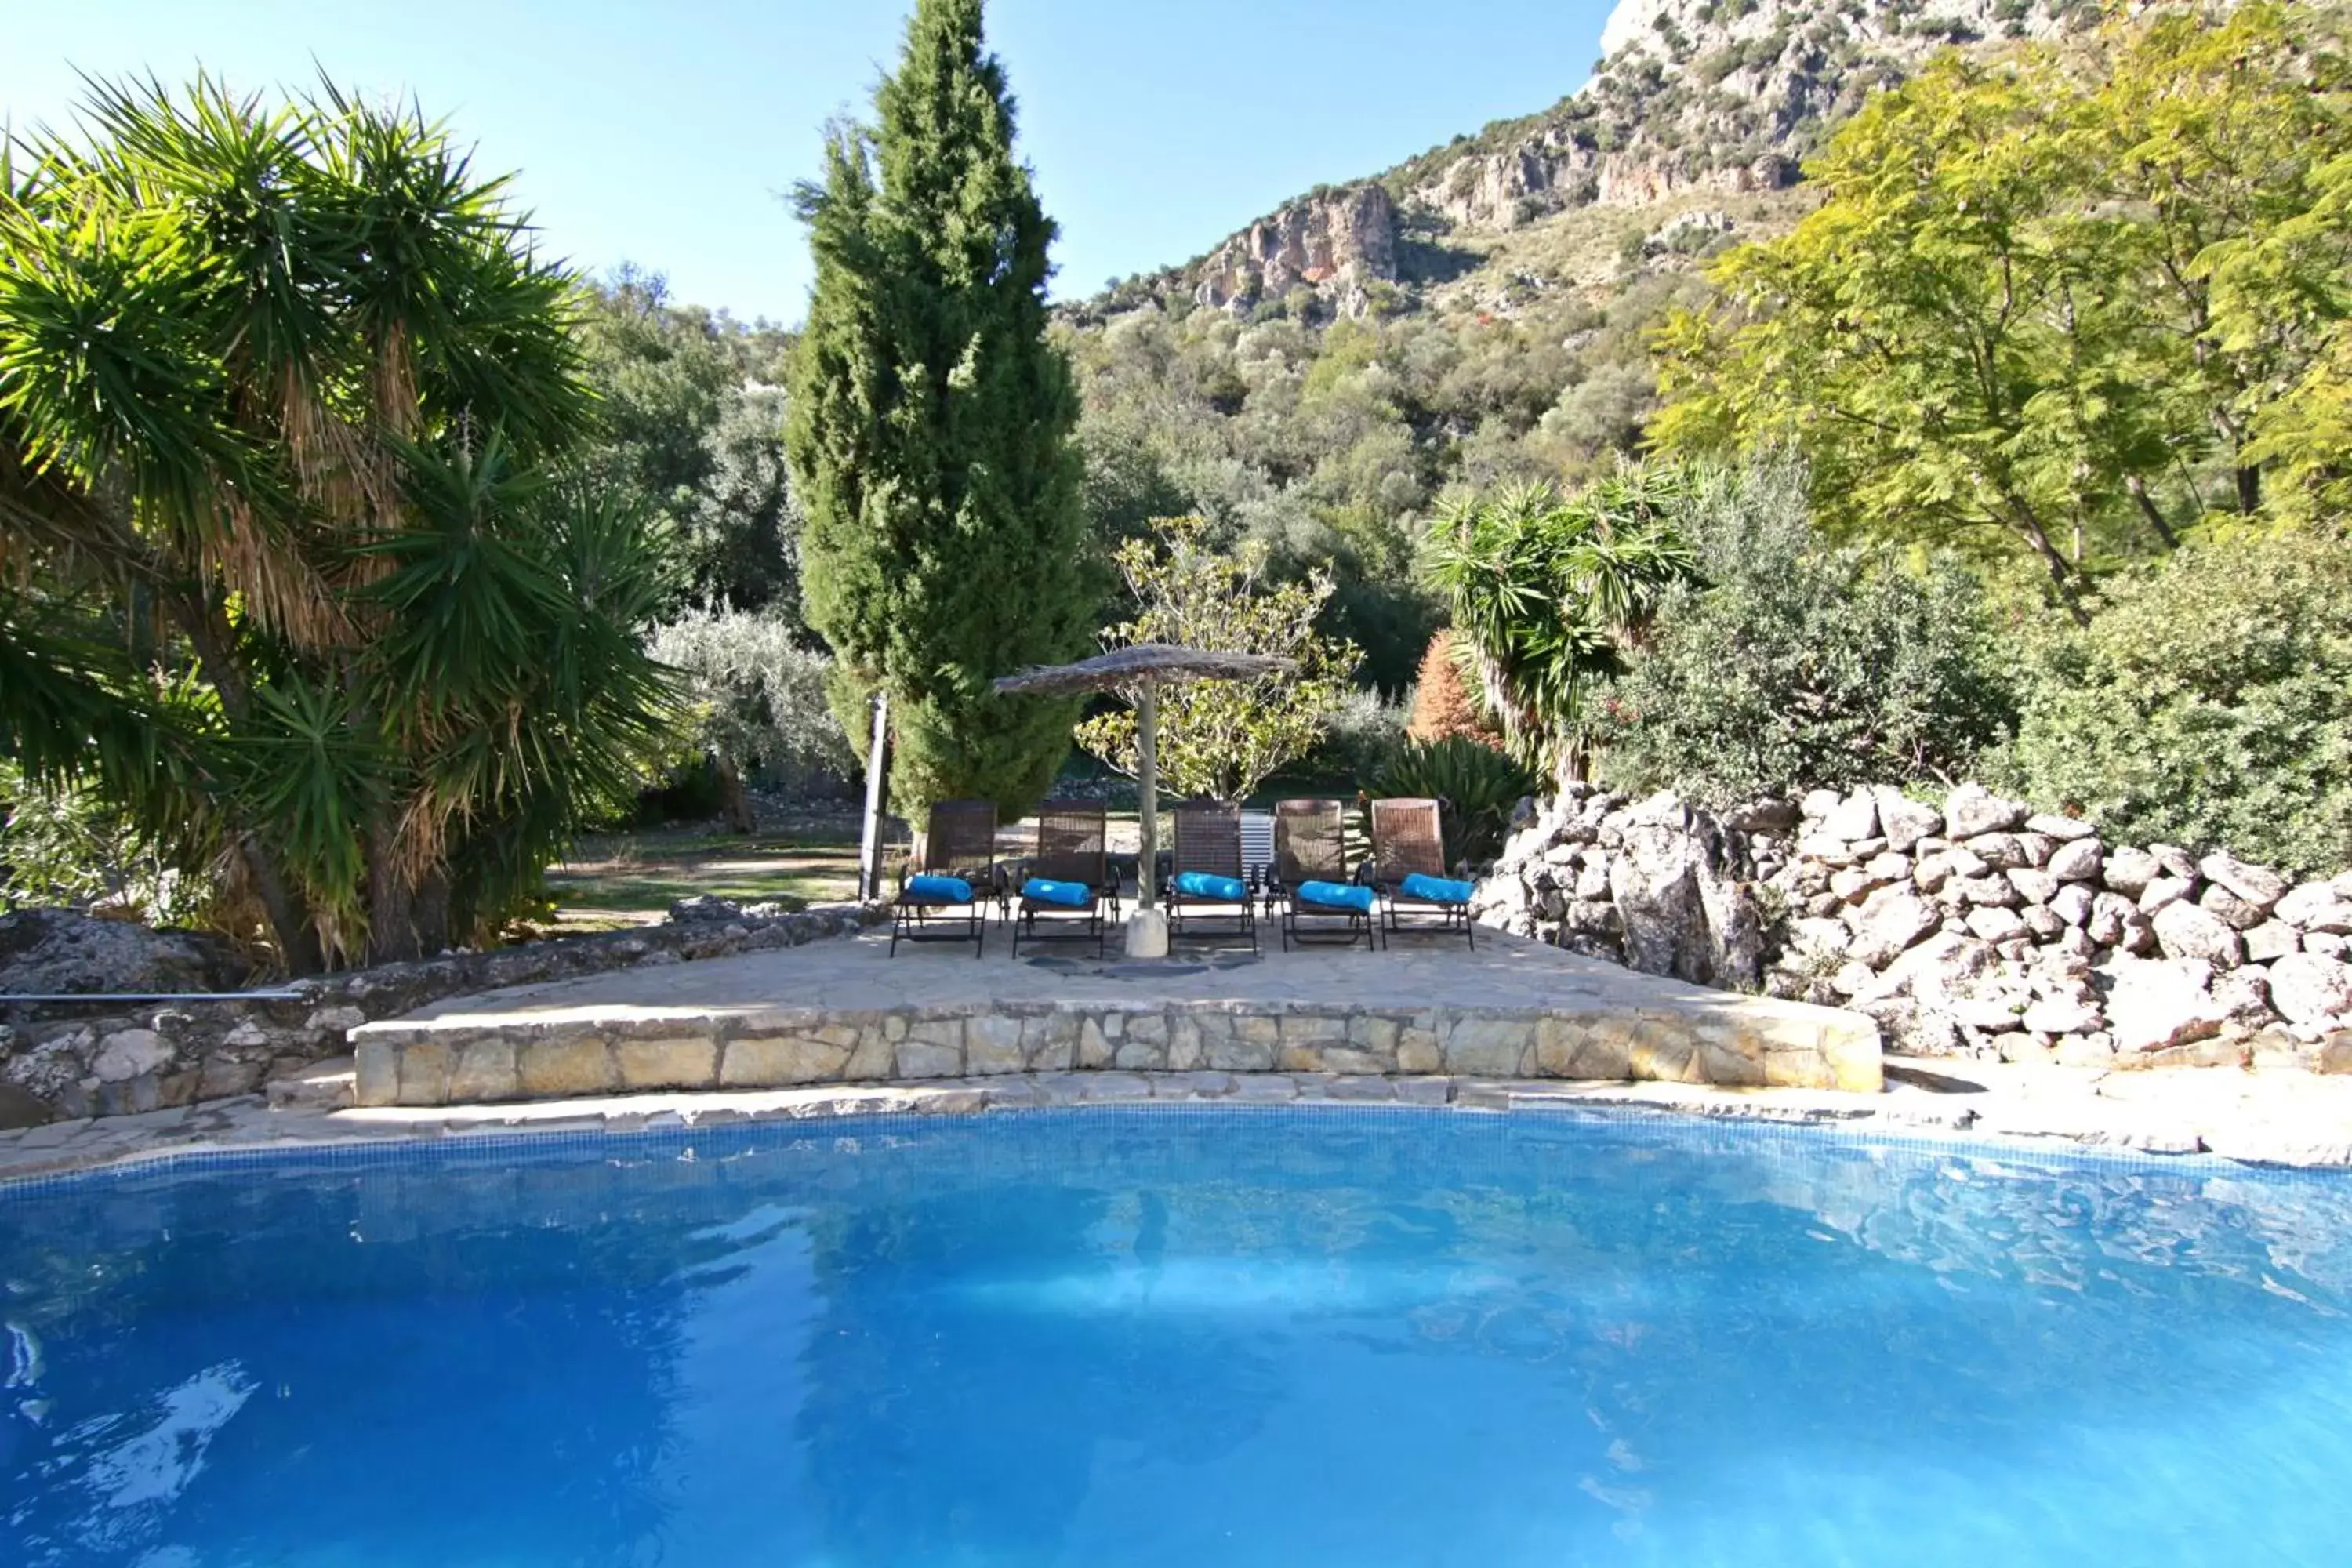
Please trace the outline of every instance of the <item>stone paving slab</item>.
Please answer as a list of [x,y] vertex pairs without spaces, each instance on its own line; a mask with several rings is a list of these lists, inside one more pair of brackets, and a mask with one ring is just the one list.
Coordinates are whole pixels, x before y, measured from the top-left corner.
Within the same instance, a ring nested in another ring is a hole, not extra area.
[[1081,1105],[1199,1103],[1440,1106],[1460,1113],[1670,1114],[1821,1126],[1867,1137],[1929,1138],[1996,1146],[2027,1143],[2150,1157],[2203,1152],[2255,1164],[2352,1169],[2352,1078],[2190,1068],[2160,1075],[1922,1059],[1896,1062],[1897,1074],[1880,1096],[1790,1089],[1743,1089],[1698,1085],[1303,1073],[1026,1073],[966,1080],[697,1094],[662,1093],[493,1105],[271,1110],[259,1097],[0,1133],[0,1203],[7,1183],[215,1151],[295,1150],[379,1142],[688,1127],[750,1120],[814,1120],[882,1114],[954,1115]]
[[1504,933],[1483,933],[1476,951],[1446,938],[1401,938],[1386,952],[1316,948],[1231,963],[1103,968],[1071,959],[1014,960],[1001,931],[996,950],[977,960],[966,947],[902,946],[895,957],[881,934],[685,965],[666,965],[450,1000],[352,1030],[359,1104],[422,1106],[661,1089],[710,1089],[969,1077],[1062,1069],[1276,1071],[1641,1079],[1876,1091],[1881,1086],[1878,1026],[1857,1013],[1698,987],[1626,970]]

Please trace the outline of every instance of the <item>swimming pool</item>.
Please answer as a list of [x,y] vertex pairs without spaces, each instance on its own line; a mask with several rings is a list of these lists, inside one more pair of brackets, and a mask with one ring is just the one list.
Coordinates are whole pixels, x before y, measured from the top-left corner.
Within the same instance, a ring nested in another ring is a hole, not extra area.
[[775,1565],[1640,1564],[2343,1563],[2352,1515],[2352,1183],[2221,1164],[2075,1161],[1672,1121],[1357,1110],[1176,1107],[896,1120],[231,1160],[0,1191],[0,1289],[10,1373],[0,1415],[0,1562],[35,1565]]

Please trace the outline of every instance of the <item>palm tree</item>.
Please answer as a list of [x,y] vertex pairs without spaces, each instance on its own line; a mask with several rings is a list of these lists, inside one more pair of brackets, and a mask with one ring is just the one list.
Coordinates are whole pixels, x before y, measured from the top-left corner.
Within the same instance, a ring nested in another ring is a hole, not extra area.
[[1675,521],[1692,494],[1693,477],[1679,468],[1627,465],[1565,500],[1546,483],[1515,485],[1492,495],[1459,494],[1444,500],[1424,546],[1423,569],[1430,581],[1449,601],[1457,638],[1515,756],[1530,768],[1564,776],[1581,775],[1585,761],[1579,721],[1584,698],[1593,683],[1621,671],[1623,648],[1646,626],[1669,590],[1696,576],[1697,552]]
[[660,559],[638,521],[553,481],[554,466],[593,417],[572,336],[574,281],[536,257],[499,178],[480,178],[441,125],[337,93],[271,109],[203,78],[178,96],[153,83],[89,84],[82,142],[47,137],[11,148],[0,195],[0,742],[36,778],[98,786],[228,892],[250,895],[288,969],[412,955],[494,921],[656,735],[665,685],[635,637],[664,594]]

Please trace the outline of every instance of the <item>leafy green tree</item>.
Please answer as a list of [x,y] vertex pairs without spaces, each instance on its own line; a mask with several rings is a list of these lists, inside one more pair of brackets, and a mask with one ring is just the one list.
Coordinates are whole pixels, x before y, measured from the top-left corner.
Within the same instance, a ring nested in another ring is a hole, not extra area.
[[1013,110],[1001,64],[983,48],[981,0],[919,0],[898,68],[877,90],[875,127],[838,126],[828,143],[824,180],[797,193],[816,259],[817,285],[791,368],[788,454],[807,521],[803,542],[808,617],[849,668],[888,690],[895,718],[894,790],[907,810],[946,796],[988,796],[1010,816],[1030,808],[1067,754],[1072,700],[995,695],[990,678],[1082,652],[1099,601],[1084,543],[1078,455],[1070,437],[1078,412],[1066,359],[1045,340],[1048,246],[1055,234],[1013,151]]
[[1948,54],[1856,114],[1809,170],[1825,200],[1788,237],[1732,250],[1713,269],[1719,303],[1672,318],[1660,335],[1667,406],[1654,432],[1670,449],[1799,445],[1811,463],[1824,521],[1883,535],[2028,552],[2063,597],[2078,596],[2084,570],[2170,547],[2208,512],[2258,508],[2263,464],[2285,459],[2296,415],[2282,393],[2332,364],[2324,353],[2345,310],[2345,231],[2324,210],[2329,165],[2352,153],[2352,102],[2334,12],[2256,3],[2222,14],[2181,9],[2114,22],[2084,46],[2037,46],[1990,62]]
[[[1203,519],[1163,520],[1157,546],[1138,539],[1120,548],[1116,560],[1138,610],[1134,619],[1105,634],[1112,647],[1160,643],[1220,651],[1271,655],[1294,660],[1295,671],[1247,681],[1169,683],[1158,692],[1158,763],[1162,786],[1173,795],[1241,800],[1282,766],[1312,752],[1347,697],[1360,655],[1353,645],[1316,632],[1318,615],[1333,589],[1328,576],[1272,585],[1266,580],[1268,549],[1261,542],[1245,542],[1231,556],[1209,549]],[[1137,772],[1136,716],[1120,710],[1087,721],[1076,730],[1077,744],[1130,777]]]
[[797,646],[795,623],[779,611],[698,610],[688,613],[656,629],[650,646],[654,656],[686,678],[690,742],[719,770],[722,809],[735,831],[750,831],[757,826],[742,783],[746,774],[757,769],[782,782],[802,784],[849,777],[856,764],[829,709],[826,687],[832,662],[825,655]]
[[96,789],[182,869],[215,876],[253,900],[287,968],[407,956],[494,930],[576,827],[632,789],[638,758],[656,746],[668,688],[638,639],[669,587],[655,542],[631,510],[551,478],[592,417],[572,329],[572,279],[536,258],[503,190],[414,109],[381,109],[341,97],[273,109],[202,79],[181,96],[156,86],[92,88],[86,141],[32,143],[0,196],[0,743],[35,789]]
[[2352,543],[2293,530],[2273,537],[2190,545],[2161,563],[2120,575],[2106,585],[2106,602],[2086,628],[2058,631],[2032,647],[2010,783],[2029,798],[2074,808],[2128,841],[2166,840],[2200,850],[2216,847],[2300,874],[2328,875],[2352,862]]
[[1425,545],[1428,577],[1450,603],[1455,635],[1467,646],[1480,677],[1487,710],[1500,721],[1507,748],[1526,766],[1546,771],[1581,771],[1580,721],[1585,700],[1595,683],[1621,671],[1625,644],[1646,626],[1671,588],[1693,576],[1697,558],[1679,522],[1699,480],[1686,469],[1662,465],[1624,467],[1565,500],[1545,484],[1514,486],[1493,495],[1455,495],[1443,503]]
[[1685,521],[1699,549],[1701,579],[1672,589],[1619,677],[1597,693],[1585,716],[1601,771],[1613,785],[1642,792],[1670,788],[1715,805],[1809,789],[1909,781],[1955,782],[2011,731],[2015,704],[1975,580],[1943,554],[1915,571],[1892,546],[1837,548],[1813,531],[1803,474],[1786,464],[1751,470],[1703,488]]

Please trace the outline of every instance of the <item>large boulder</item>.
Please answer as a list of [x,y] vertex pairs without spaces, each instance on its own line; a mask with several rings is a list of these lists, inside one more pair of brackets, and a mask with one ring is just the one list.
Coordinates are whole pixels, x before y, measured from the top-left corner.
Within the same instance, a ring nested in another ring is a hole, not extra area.
[[2269,967],[2270,1003],[2283,1017],[2297,1024],[2315,1024],[2352,1016],[2352,964],[2301,952],[2282,957]]
[[2107,965],[2104,1010],[2119,1052],[2149,1052],[2219,1036],[2229,1016],[2230,1007],[2210,993],[2213,966],[2200,959],[2140,960],[2119,957]]
[[1886,838],[1890,849],[1907,854],[1924,838],[1940,834],[1944,825],[1943,814],[1934,806],[1912,799],[1892,786],[1881,786],[1874,792],[1881,835]]
[[2303,931],[2340,934],[2352,933],[2352,899],[2347,899],[2329,882],[2305,882],[2284,896],[2273,910],[2277,917]]
[[2153,913],[2152,922],[2158,943],[2167,957],[2202,961],[2222,969],[2232,968],[2245,961],[2244,941],[2238,931],[2213,913],[2183,899],[2167,903]]
[[2113,849],[2105,858],[2104,879],[2107,890],[2132,899],[2137,899],[2151,881],[2162,875],[2162,868],[2153,855],[2142,847],[2125,846]]
[[2198,867],[2208,882],[2227,889],[2236,898],[2267,914],[2292,888],[2288,879],[2272,869],[2238,859],[2225,852],[2217,851],[2204,858]]
[[1978,784],[1967,782],[1955,788],[1947,798],[1943,813],[1951,838],[1969,839],[1985,834],[2011,830],[2022,826],[2028,815],[2026,807],[1993,795]]
[[69,910],[31,910],[0,916],[0,994],[17,995],[108,993],[147,994],[233,989],[244,983],[247,969],[225,942],[204,934],[182,931],[158,931],[130,921],[96,919]]
[[1848,951],[1853,959],[1874,969],[1884,968],[1921,940],[1937,930],[1942,918],[1938,910],[1929,902],[1906,891],[1890,890],[1874,896],[1861,909]]
[[1622,925],[1627,965],[1634,969],[1723,988],[1753,989],[1761,982],[1762,920],[1749,890],[1732,875],[1725,860],[1721,838],[1704,819],[1694,819],[1659,796],[1627,813],[1621,828],[1622,842],[1610,864],[1609,890]]
[[2099,840],[2095,837],[2084,837],[2058,844],[2044,868],[2056,880],[2063,883],[2090,882],[2099,879],[2103,868],[2104,852]]

